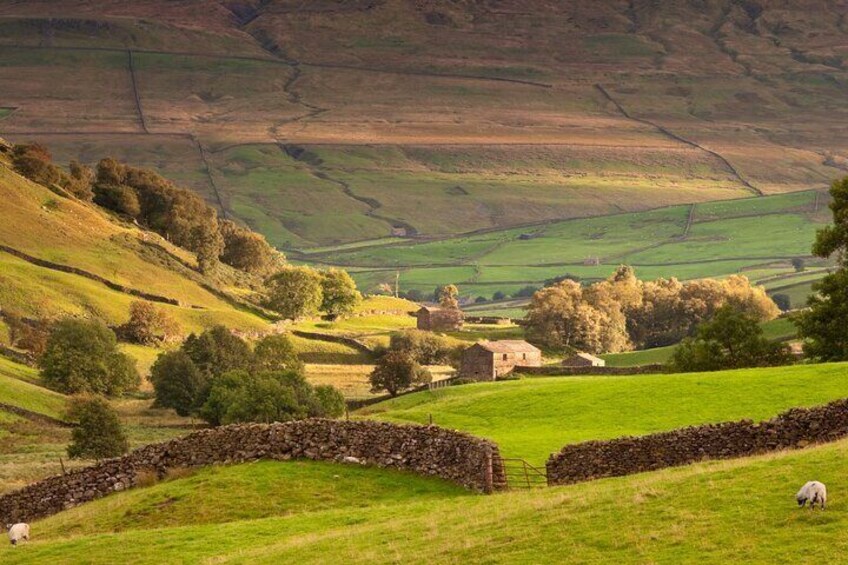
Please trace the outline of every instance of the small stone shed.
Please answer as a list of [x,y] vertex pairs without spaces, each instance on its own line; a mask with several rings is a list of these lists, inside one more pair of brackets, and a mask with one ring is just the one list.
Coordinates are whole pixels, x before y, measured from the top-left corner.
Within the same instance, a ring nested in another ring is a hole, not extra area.
[[464,315],[461,310],[453,308],[443,308],[435,306],[422,306],[416,314],[418,329],[428,331],[455,331],[462,328],[464,321]]
[[564,359],[561,364],[566,367],[605,367],[605,360],[587,353],[580,352]]
[[480,381],[491,381],[510,373],[517,367],[540,367],[542,363],[542,356],[540,350],[526,341],[520,340],[481,341],[463,351],[459,376]]

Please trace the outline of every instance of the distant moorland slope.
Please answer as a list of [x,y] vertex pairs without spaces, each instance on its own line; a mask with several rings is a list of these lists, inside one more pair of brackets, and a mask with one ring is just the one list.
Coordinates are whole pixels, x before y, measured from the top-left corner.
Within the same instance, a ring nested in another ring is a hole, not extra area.
[[[90,2],[0,2],[0,134],[14,140],[47,142],[61,162],[74,157],[89,162],[106,154],[155,169],[204,194],[225,215],[245,222],[281,248],[298,251],[359,242],[384,243],[398,237],[446,239],[474,232],[720,200],[820,189],[848,170],[848,137],[840,125],[846,119],[846,6],[835,0],[652,2],[647,0],[454,2],[397,0],[299,1],[286,0]],[[504,274],[491,290],[509,290],[538,279]],[[430,273],[425,284],[455,282],[454,273]],[[763,254],[785,257],[778,237]],[[647,243],[662,244],[669,235],[656,232]],[[472,270],[480,264],[474,254],[462,263]],[[723,274],[727,269],[705,269],[704,274]],[[806,244],[809,229],[794,238]],[[402,256],[397,267],[413,264]]]

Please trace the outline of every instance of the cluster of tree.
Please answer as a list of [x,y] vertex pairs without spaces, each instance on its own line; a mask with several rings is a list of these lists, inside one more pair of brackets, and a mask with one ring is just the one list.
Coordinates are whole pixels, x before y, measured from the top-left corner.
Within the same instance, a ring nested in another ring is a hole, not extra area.
[[785,365],[791,363],[791,353],[784,343],[770,341],[763,335],[763,331],[757,320],[731,306],[724,306],[717,311],[712,319],[698,326],[695,337],[685,338],[675,350],[670,363],[671,370],[678,372],[711,371],[751,367],[761,367]]
[[416,330],[409,330],[392,335],[388,349],[381,353],[375,368],[369,376],[372,392],[387,392],[393,396],[412,387],[431,382],[433,377],[425,367],[429,365],[454,365],[458,363],[461,347],[454,346],[446,339],[433,333]]
[[221,220],[219,224],[224,246],[220,258],[221,262],[248,273],[262,276],[266,276],[276,271],[285,264],[285,256],[271,247],[262,235],[228,220]]
[[50,188],[58,186],[80,199],[94,202],[103,207],[133,219],[177,245],[196,253],[200,268],[205,271],[212,269],[219,261],[249,273],[265,276],[277,269],[284,261],[283,255],[271,247],[263,236],[227,220],[219,220],[216,211],[194,192],[180,188],[155,172],[122,164],[112,158],[102,159],[94,170],[75,161],[71,162],[67,173],[53,163],[49,151],[40,144],[14,145],[12,152],[13,165],[19,173]]
[[94,202],[103,207],[132,218],[176,244],[195,253],[202,270],[207,271],[215,265],[224,251],[224,242],[218,223],[217,212],[195,193],[175,187],[170,181],[151,171],[122,164],[112,158],[104,158],[97,164],[94,185]]
[[175,341],[180,337],[180,327],[177,321],[166,311],[150,302],[140,300],[131,302],[129,312],[130,316],[129,321],[118,328],[119,335],[127,341],[144,345],[156,346]]
[[812,251],[815,256],[825,258],[836,256],[838,268],[813,286],[815,294],[808,299],[808,309],[797,318],[797,323],[801,336],[805,338],[804,346],[805,354],[812,358],[824,361],[838,361],[848,359],[848,281],[848,176],[833,183],[830,190],[832,198],[830,205],[833,215],[833,224],[819,231]]
[[287,319],[295,319],[316,314],[322,312],[331,317],[335,317],[350,313],[362,299],[354,281],[346,271],[338,269],[320,271],[304,266],[285,266],[266,280],[267,297],[264,305]]
[[565,280],[537,292],[532,298],[527,315],[527,334],[531,340],[549,347],[570,348],[594,353],[613,352],[670,345],[692,334],[700,323],[710,319],[722,306],[729,305],[758,321],[773,319],[780,312],[762,287],[752,286],[745,276],[732,276],[722,280],[706,279],[682,282],[674,278],[651,281],[639,281],[630,267],[621,266],[608,279],[585,287],[572,280]]
[[82,396],[71,399],[65,418],[77,424],[72,431],[72,441],[67,450],[69,457],[74,458],[103,459],[120,456],[128,451],[129,443],[125,432],[121,424],[117,413],[104,398],[96,396]]
[[82,200],[89,201],[93,198],[92,188],[93,172],[90,168],[74,160],[69,163],[69,173],[52,163],[52,156],[46,147],[37,143],[15,145],[12,150],[12,162],[17,172],[35,182],[55,190],[57,186]]
[[48,387],[66,394],[77,394],[84,393],[114,396],[139,387],[140,379],[134,360],[119,350],[115,333],[101,322],[71,319],[65,319],[52,325],[43,354],[39,360],[42,378]]
[[268,422],[283,421],[308,417],[337,417],[344,413],[344,400],[340,393],[331,386],[312,386],[305,380],[303,365],[289,340],[283,335],[268,336],[260,340],[252,351],[248,344],[221,325],[197,335],[191,334],[178,350],[161,354],[151,369],[151,379],[155,392],[155,406],[173,409],[181,416],[197,415],[213,425],[250,421]]

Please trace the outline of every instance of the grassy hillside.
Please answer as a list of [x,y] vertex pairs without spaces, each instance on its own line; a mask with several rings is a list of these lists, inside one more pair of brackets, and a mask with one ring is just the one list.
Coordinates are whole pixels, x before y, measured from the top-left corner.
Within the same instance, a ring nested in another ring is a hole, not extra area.
[[148,488],[138,489],[62,513],[43,522],[42,527],[45,536],[62,537],[190,525],[213,524],[280,516],[292,516],[332,510],[351,510],[414,501],[433,501],[443,498],[472,496],[462,488],[437,479],[430,479],[407,473],[323,462],[284,462],[262,461],[253,464],[204,468],[183,479],[178,472],[172,479]]
[[395,422],[428,423],[430,415],[439,426],[459,429],[493,439],[507,456],[522,457],[536,464],[542,464],[549,455],[569,443],[662,431],[688,425],[750,418],[756,420],[769,418],[790,407],[815,405],[848,396],[848,364],[828,364],[706,373],[624,376],[526,378],[521,380],[467,385],[406,396],[363,409],[360,414]]
[[[20,488],[31,482],[60,473],[63,463],[66,469],[89,464],[91,461],[67,460],[66,448],[72,438],[70,428],[61,427],[36,419],[32,419],[0,410],[0,493]],[[189,419],[179,417],[172,410],[152,409],[150,399],[131,398],[118,398],[110,401],[118,413],[132,448],[159,441],[163,441],[188,432],[193,422]],[[0,402],[58,419],[64,419],[67,397],[42,387],[36,370],[0,357]]]
[[46,389],[31,382],[37,380],[37,370],[12,362],[0,356],[0,402],[55,418],[60,418],[65,407],[66,397],[60,394]]
[[[14,173],[6,162],[0,161],[0,194],[4,202],[3,222],[0,222],[0,243],[38,259],[83,270],[123,286],[180,301],[184,306],[163,306],[182,323],[184,331],[193,331],[219,322],[236,328],[253,329],[264,327],[266,321],[252,314],[239,310],[202,286],[211,284],[190,268],[195,259],[188,253],[167,243],[164,239],[130,225],[122,224],[95,207],[60,197]],[[138,297],[111,289],[102,283],[77,274],[63,272],[31,263],[0,250],[3,273],[0,286],[0,299],[4,307],[16,309],[29,316],[54,317],[65,315],[97,316],[116,326],[128,319],[128,305]]]
[[[842,462],[848,454],[848,441],[824,446],[748,459],[704,463],[635,476],[602,480],[571,486],[487,496],[451,496],[413,501],[403,495],[403,480],[392,492],[397,504],[382,504],[375,507],[334,509],[227,523],[127,530],[116,534],[108,533],[117,523],[120,528],[147,520],[123,505],[127,500],[138,499],[145,491],[124,493],[33,524],[34,542],[20,548],[2,547],[3,559],[10,563],[48,563],[63,562],[112,563],[116,554],[133,563],[200,562],[276,563],[289,560],[315,564],[337,559],[348,563],[453,562],[529,563],[534,562],[586,563],[591,562],[641,563],[816,562],[837,560],[848,547],[841,533],[848,524],[840,493],[848,489]],[[831,501],[826,513],[797,509],[793,493],[806,481],[814,478],[827,483]],[[254,507],[254,490],[238,482],[247,502],[234,508],[234,512],[267,516],[263,503]],[[152,488],[155,501],[168,491],[188,497],[190,478]],[[103,520],[97,533],[73,535],[73,528],[90,520]],[[167,523],[168,506],[153,511]],[[335,472],[346,480],[346,468]],[[320,485],[309,485],[317,492],[324,492]],[[218,472],[236,474],[237,469]]]

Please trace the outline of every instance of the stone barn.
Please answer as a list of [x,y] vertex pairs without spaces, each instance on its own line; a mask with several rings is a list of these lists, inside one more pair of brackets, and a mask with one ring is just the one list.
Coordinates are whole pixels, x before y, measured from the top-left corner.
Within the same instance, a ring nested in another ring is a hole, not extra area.
[[561,364],[566,367],[605,367],[605,360],[587,353],[580,352],[564,359]]
[[416,315],[417,319],[417,327],[419,330],[444,332],[445,331],[455,331],[462,328],[464,321],[464,315],[461,310],[452,308],[444,308],[433,306],[424,306],[418,310]]
[[526,341],[521,340],[482,341],[470,347],[463,352],[459,376],[480,381],[491,381],[510,373],[517,367],[540,367],[542,363],[542,356],[540,350]]

